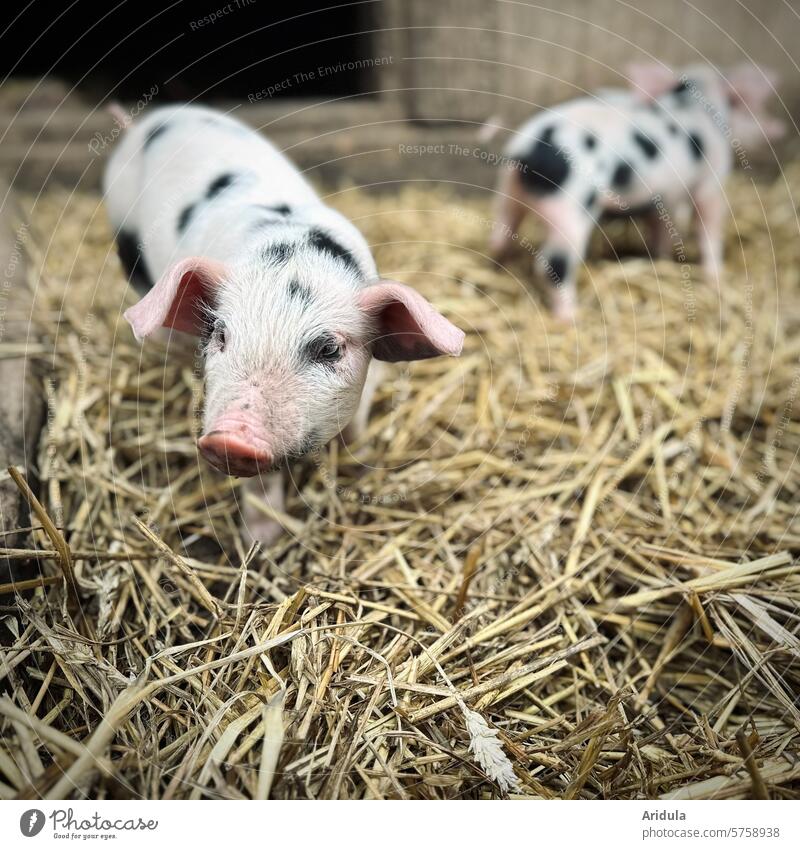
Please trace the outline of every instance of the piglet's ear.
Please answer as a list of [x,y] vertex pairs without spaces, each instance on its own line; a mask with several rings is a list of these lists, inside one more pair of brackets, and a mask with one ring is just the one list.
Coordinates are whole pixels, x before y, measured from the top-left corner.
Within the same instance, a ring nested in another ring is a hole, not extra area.
[[637,97],[644,101],[655,99],[665,94],[678,83],[678,76],[667,66],[654,62],[652,63],[634,63],[627,65],[626,70],[630,85]]
[[226,267],[219,262],[201,257],[191,257],[175,263],[162,276],[154,286],[139,302],[124,313],[124,317],[131,325],[137,339],[141,340],[162,326],[199,336],[203,328],[203,302],[212,303],[215,299],[215,290],[226,276]]
[[391,362],[418,360],[443,355],[458,356],[461,352],[465,334],[446,319],[424,298],[411,287],[392,281],[382,281],[363,290],[359,296],[359,304],[362,310],[376,321],[376,334],[373,344],[373,355],[376,359]]
[[733,68],[726,76],[729,101],[731,106],[730,121],[734,132],[745,144],[757,144],[765,138],[772,141],[779,139],[786,133],[787,125],[782,120],[770,116],[766,111],[767,102],[776,92],[775,88],[779,80],[778,74],[767,68],[744,64]]
[[732,99],[741,103],[753,110],[759,109],[775,92],[775,88],[779,80],[778,74],[770,69],[763,68],[753,65],[744,64],[734,67],[727,75],[727,82]]

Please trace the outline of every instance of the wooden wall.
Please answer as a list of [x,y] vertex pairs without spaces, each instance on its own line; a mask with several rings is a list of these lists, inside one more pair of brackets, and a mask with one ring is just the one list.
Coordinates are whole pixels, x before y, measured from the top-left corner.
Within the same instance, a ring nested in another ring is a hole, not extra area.
[[626,62],[656,60],[675,66],[705,61],[723,68],[743,62],[754,62],[775,68],[783,74],[784,92],[794,102],[800,88],[800,0],[538,0],[389,0],[380,7],[383,26],[389,28],[380,35],[381,49],[400,58],[384,71],[383,86],[400,91],[407,116],[412,119],[481,121],[498,111],[515,120],[532,113],[534,109],[607,85],[625,85],[624,70]]
[[[539,108],[608,85],[625,85],[624,69],[627,62],[654,59],[676,66],[709,61],[723,68],[750,60],[782,71],[779,93],[783,101],[772,106],[774,114],[790,120],[800,109],[800,0],[607,0],[382,0],[364,6],[363,29],[375,35],[370,58],[392,59],[369,70],[370,94],[327,102],[276,98],[257,103],[214,103],[259,128],[322,185],[344,180],[385,190],[408,180],[449,180],[465,189],[494,186],[497,170],[473,156],[415,156],[402,153],[415,145],[458,144],[501,150],[507,134],[500,134],[490,143],[480,143],[476,125],[498,115],[500,124],[512,129]],[[92,139],[110,137],[112,118],[82,92],[50,78],[44,81],[13,82],[0,89],[0,170],[16,185],[37,191],[50,181],[96,189],[105,152],[92,151]],[[791,127],[776,153],[757,150],[751,162],[757,169],[775,171],[779,162],[800,156],[800,133]]]

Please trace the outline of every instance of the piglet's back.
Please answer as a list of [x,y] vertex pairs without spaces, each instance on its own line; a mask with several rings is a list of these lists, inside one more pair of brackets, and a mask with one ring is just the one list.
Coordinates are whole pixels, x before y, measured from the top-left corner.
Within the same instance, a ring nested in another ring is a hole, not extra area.
[[[235,185],[241,200],[243,193],[257,202],[278,207],[285,203],[311,205],[321,203],[310,184],[276,148],[254,130],[230,116],[206,108],[186,105],[154,109],[125,132],[110,158],[104,175],[103,188],[110,221],[116,232],[124,232],[144,248],[151,274],[157,275],[170,263],[193,252],[191,228],[202,216],[208,202],[224,200],[224,193]],[[221,233],[218,248],[219,259],[229,250]]]

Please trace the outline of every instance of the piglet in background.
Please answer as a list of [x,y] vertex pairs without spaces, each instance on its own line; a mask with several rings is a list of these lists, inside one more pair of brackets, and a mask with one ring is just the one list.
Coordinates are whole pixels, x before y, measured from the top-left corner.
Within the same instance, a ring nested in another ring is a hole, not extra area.
[[632,89],[604,89],[593,96],[573,100],[534,116],[517,131],[505,151],[507,159],[497,192],[495,224],[489,249],[498,261],[507,256],[523,218],[532,209],[545,223],[548,231],[543,245],[536,252],[535,269],[549,284],[552,311],[560,320],[573,320],[576,306],[576,277],[594,227],[602,214],[646,214],[650,217],[654,256],[669,257],[673,244],[670,232],[686,233],[693,219],[704,273],[711,285],[719,285],[727,204],[723,185],[739,152],[783,135],[784,124],[766,114],[764,106],[775,90],[776,75],[753,66],[739,67],[724,75],[706,66],[694,66],[677,73],[660,64],[633,65],[627,70]]
[[[378,361],[407,361],[444,355],[459,356],[464,335],[413,289],[397,282],[380,280],[366,240],[348,220],[324,204],[294,166],[259,134],[225,114],[192,105],[157,108],[127,130],[108,162],[104,178],[105,201],[123,265],[142,299],[124,314],[140,341],[163,327],[199,336],[203,341],[206,394],[203,435],[198,441],[199,452],[215,469],[227,474],[254,478],[251,487],[279,511],[284,504],[280,465],[320,447],[348,427],[350,439],[364,429],[373,392],[379,378]],[[245,500],[244,525],[249,536],[269,543],[281,528]]]

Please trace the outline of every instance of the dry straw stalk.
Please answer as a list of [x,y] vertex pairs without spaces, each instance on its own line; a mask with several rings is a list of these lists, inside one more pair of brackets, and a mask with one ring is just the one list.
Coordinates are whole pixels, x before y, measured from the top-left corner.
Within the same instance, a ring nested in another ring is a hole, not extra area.
[[[487,205],[430,189],[375,196],[348,189],[330,198],[368,234],[383,272],[417,285],[469,333],[462,360],[416,363],[382,386],[367,434],[349,448],[336,444],[292,470],[283,538],[269,549],[249,549],[237,528],[242,489],[201,465],[193,441],[201,385],[190,345],[137,345],[119,315],[130,301],[96,196],[52,194],[30,199],[34,343],[27,352],[50,409],[38,459],[17,478],[22,490],[36,472],[41,483],[27,547],[4,554],[14,564],[36,563],[44,579],[1,588],[0,797],[298,798],[487,798],[499,795],[589,798],[793,797],[798,789],[800,545],[797,394],[800,387],[800,249],[792,193],[800,192],[800,167],[792,166],[772,185],[736,179],[722,298],[700,282],[695,268],[640,257],[617,263],[602,238],[581,283],[583,313],[577,329],[553,325],[528,287],[529,254],[500,269],[485,257]],[[631,230],[618,233],[617,246],[636,240]]]

